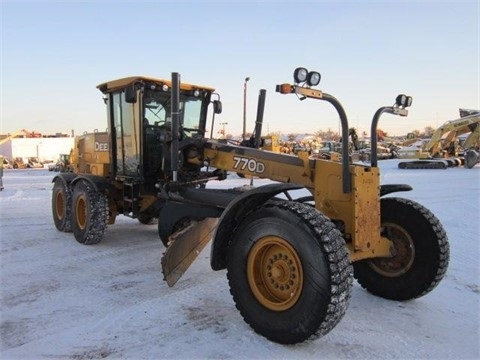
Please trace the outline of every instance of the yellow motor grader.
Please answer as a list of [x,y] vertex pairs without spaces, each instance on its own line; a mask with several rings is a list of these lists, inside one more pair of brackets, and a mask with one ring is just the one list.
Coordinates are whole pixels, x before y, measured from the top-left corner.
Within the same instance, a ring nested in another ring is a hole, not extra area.
[[[180,82],[179,73],[173,73],[170,80],[142,77],[129,77],[103,83],[97,87],[105,95],[108,117],[108,161],[96,161],[95,152],[88,154],[87,147],[77,144],[78,155],[72,158],[74,172],[55,175],[52,196],[52,212],[55,225],[59,231],[72,231],[77,241],[83,244],[96,244],[104,238],[106,229],[121,214],[147,222],[158,218],[158,234],[166,249],[161,260],[164,277],[170,287],[177,282],[207,243],[211,241],[211,266],[213,270],[226,270],[233,300],[244,319],[256,332],[275,342],[292,344],[327,334],[343,318],[349,304],[354,277],[366,289],[377,296],[400,301],[420,297],[431,291],[443,278],[449,262],[449,244],[444,229],[432,212],[412,200],[385,195],[395,192],[412,190],[408,184],[381,184],[376,151],[372,151],[370,165],[352,163],[347,155],[337,160],[316,158],[301,150],[296,156],[260,149],[266,90],[259,91],[256,125],[251,139],[242,146],[206,137],[207,114],[212,109],[212,128],[215,115],[221,113],[221,103],[213,88]],[[297,67],[294,73],[294,82],[275,86],[277,94],[328,102],[335,108],[341,121],[343,154],[348,154],[348,120],[342,105],[334,96],[316,89],[320,81],[320,73]],[[225,189],[209,185],[210,180],[225,180],[238,174],[271,179],[269,185]],[[373,117],[371,134],[376,134],[377,123],[383,113],[406,116],[412,98],[400,94],[393,105],[380,107]],[[376,149],[376,136],[371,139],[372,149]]]

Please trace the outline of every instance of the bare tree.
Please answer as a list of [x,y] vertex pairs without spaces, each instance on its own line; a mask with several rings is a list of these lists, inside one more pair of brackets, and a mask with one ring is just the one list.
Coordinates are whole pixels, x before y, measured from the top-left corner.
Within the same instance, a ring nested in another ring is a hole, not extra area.
[[287,136],[289,141],[294,141],[298,135],[298,133],[289,133]]
[[425,137],[431,137],[433,134],[435,130],[436,129],[431,126],[427,126],[426,128],[425,126],[424,133]]
[[413,134],[413,137],[417,138],[421,137],[422,134],[421,133],[419,130],[414,130],[410,133]]
[[322,140],[329,141],[335,141],[339,140],[340,137],[339,134],[333,131],[330,128],[326,131],[322,130],[318,130],[314,135],[317,137],[321,138]]

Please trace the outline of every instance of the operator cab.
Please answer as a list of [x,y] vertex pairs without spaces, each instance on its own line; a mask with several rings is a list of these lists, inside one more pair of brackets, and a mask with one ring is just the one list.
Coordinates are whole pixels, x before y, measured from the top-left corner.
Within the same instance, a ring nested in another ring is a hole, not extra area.
[[[108,82],[96,86],[107,96],[106,101],[108,109],[109,129],[111,136],[111,170],[114,178],[141,182],[154,191],[153,185],[157,182],[165,179],[170,172],[170,162],[171,156],[169,152],[172,135],[171,101],[172,93],[172,84],[170,80],[166,80],[143,77],[129,77]],[[214,89],[207,87],[182,83],[180,87],[179,122],[179,149],[187,147],[197,139],[204,138],[206,130],[206,122],[208,109]]]
[[[171,117],[171,92],[146,89],[143,94],[143,131],[144,135],[143,148],[143,172],[145,178],[155,178],[167,170],[169,158],[164,158],[164,154],[169,151],[167,144],[171,139],[172,120]],[[205,99],[191,94],[182,94],[180,98],[180,132],[179,137],[180,141],[199,137],[204,138],[205,126],[200,124],[204,123],[202,116],[202,109]]]

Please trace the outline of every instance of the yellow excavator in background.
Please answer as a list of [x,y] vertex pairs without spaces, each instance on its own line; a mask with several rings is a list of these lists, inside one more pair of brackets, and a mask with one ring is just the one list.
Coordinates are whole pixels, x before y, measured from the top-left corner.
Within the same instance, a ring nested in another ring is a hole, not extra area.
[[[459,119],[448,121],[436,129],[431,138],[422,149],[418,153],[419,161],[400,162],[398,166],[402,169],[416,169],[429,168],[444,169],[450,166],[456,166],[462,164],[467,168],[471,168],[480,161],[479,151],[480,145],[480,110],[475,110],[459,109],[460,115]],[[462,142],[460,136],[467,134],[469,135]]]
[[37,132],[33,131],[32,132],[25,129],[22,129],[8,135],[0,140],[0,145],[1,145],[7,142],[12,139],[17,137],[23,134],[25,136],[23,137],[32,138],[37,138],[42,136],[42,134]]
[[[460,135],[471,133],[466,139],[462,146],[466,149],[477,146],[480,138],[480,127],[478,126],[480,122],[480,111],[475,112],[477,113],[470,114],[455,120],[446,122],[435,131],[426,146],[426,150],[432,158],[439,157],[443,157],[451,155],[455,156],[458,155],[458,150],[454,146]],[[459,110],[462,114],[462,109]]]
[[26,134],[27,132],[24,128],[13,133],[8,135],[4,138],[0,140],[0,145],[1,145],[18,136],[22,134]]

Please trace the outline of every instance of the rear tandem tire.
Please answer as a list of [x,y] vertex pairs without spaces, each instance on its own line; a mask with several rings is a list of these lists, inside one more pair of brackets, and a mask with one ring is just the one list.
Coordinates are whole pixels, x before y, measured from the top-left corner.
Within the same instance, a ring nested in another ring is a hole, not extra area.
[[442,279],[446,272],[449,260],[449,243],[444,229],[437,218],[427,209],[414,201],[394,197],[381,199],[381,218],[382,234],[393,242],[397,254],[391,258],[382,258],[361,260],[354,263],[354,275],[361,286],[374,295],[388,299],[402,301],[421,297],[435,288]]
[[72,229],[75,237],[78,242],[87,245],[96,244],[103,240],[108,218],[108,203],[105,195],[95,190],[91,184],[81,179],[75,186],[72,199]]
[[72,218],[71,214],[72,194],[72,190],[69,184],[67,184],[59,178],[57,178],[54,183],[52,194],[52,215],[55,226],[59,231],[68,232],[72,232],[71,222]]
[[337,325],[345,313],[350,299],[353,277],[353,271],[342,235],[329,219],[309,205],[290,201],[281,201],[262,205],[244,218],[234,233],[228,252],[227,273],[231,293],[237,308],[247,323],[258,333],[275,342],[286,344],[294,344],[326,334]]

